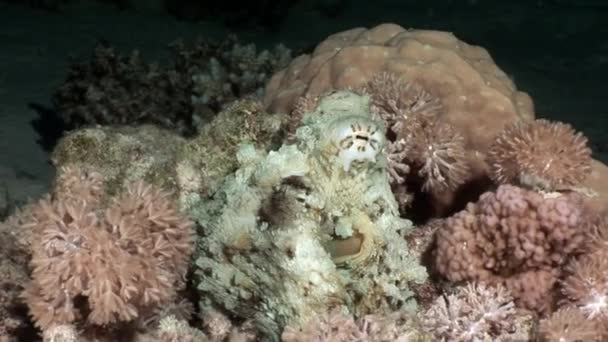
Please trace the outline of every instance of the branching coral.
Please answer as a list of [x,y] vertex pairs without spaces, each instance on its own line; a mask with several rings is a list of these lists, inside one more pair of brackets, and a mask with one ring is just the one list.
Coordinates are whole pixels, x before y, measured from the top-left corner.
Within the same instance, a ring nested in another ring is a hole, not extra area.
[[147,314],[156,308],[171,303],[175,298],[176,291],[183,285],[193,241],[192,223],[179,214],[168,193],[140,182],[132,184],[125,192],[111,200],[107,205],[99,201],[100,177],[96,174],[66,169],[53,197],[44,199],[31,208],[29,220],[25,221],[24,228],[28,230],[32,256],[32,279],[23,295],[37,325],[45,330],[57,325],[82,323],[107,326],[146,318]]
[[437,251],[436,266],[439,272],[452,281],[470,280],[504,284],[511,292],[518,304],[524,307],[541,311],[545,311],[551,308],[553,301],[553,289],[559,275],[560,269],[570,256],[580,252],[590,226],[581,204],[580,197],[575,193],[549,196],[510,185],[502,185],[496,191],[483,194],[477,203],[470,203],[466,209],[445,220],[443,226],[437,231]]
[[162,66],[157,63],[144,62],[139,52],[135,51],[127,55],[118,54],[110,47],[100,45],[96,48],[90,61],[71,65],[66,81],[56,91],[53,101],[63,121],[70,129],[93,125],[117,125],[150,123],[173,130],[188,136],[195,134],[203,121],[207,120],[209,115],[216,113],[228,103],[246,95],[261,95],[264,83],[274,72],[283,67],[291,60],[291,51],[280,44],[272,50],[257,51],[255,44],[242,44],[234,36],[221,43],[198,40],[191,47],[179,41],[169,45],[173,58],[170,65]]
[[207,106],[215,111],[219,111],[225,105],[234,100],[250,95],[258,97],[262,96],[265,83],[273,73],[285,67],[291,60],[291,51],[280,43],[269,50],[258,50],[255,44],[242,44],[235,35],[231,35],[221,43],[217,44],[198,40],[189,47],[179,41],[171,45],[178,59],[178,65],[184,65],[189,72],[193,83],[192,94],[192,102],[197,112],[201,110],[201,106]]
[[453,341],[457,342],[478,341],[526,341],[531,339],[531,324],[532,316],[518,311],[513,303],[513,299],[508,290],[501,286],[488,286],[484,284],[469,283],[468,285],[456,289],[455,293],[439,297],[428,310],[421,314],[423,327],[432,334],[434,341]]
[[499,184],[513,183],[538,189],[551,191],[568,189],[579,185],[591,171],[591,150],[587,145],[587,140],[582,133],[576,131],[568,124],[539,119],[534,121],[518,123],[510,126],[498,135],[488,152],[488,162],[491,168],[491,176]]
[[135,51],[128,55],[117,54],[112,47],[98,45],[90,61],[72,65],[64,82],[57,90],[53,98],[53,102],[66,126],[71,129],[92,125],[107,125],[153,123],[163,127],[172,129],[186,135],[194,133],[196,128],[192,115],[193,108],[190,101],[191,87],[190,76],[182,73],[161,68],[156,64],[150,64],[143,61],[140,53]]

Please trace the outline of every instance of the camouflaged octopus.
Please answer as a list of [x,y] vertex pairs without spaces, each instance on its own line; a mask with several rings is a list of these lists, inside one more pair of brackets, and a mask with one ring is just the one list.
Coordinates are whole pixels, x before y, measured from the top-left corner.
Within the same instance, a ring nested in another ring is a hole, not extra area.
[[191,200],[189,210],[203,228],[197,251],[196,273],[201,300],[201,310],[220,310],[249,321],[269,340],[278,340],[282,326],[303,324],[319,313],[338,307],[357,316],[403,309],[416,310],[416,304],[409,287],[412,282],[421,283],[426,279],[426,271],[408,251],[404,236],[411,228],[411,222],[400,217],[395,199],[389,184],[386,159],[382,151],[385,144],[385,127],[371,118],[368,97],[341,90],[321,98],[314,110],[304,115],[301,126],[296,130],[295,141],[269,153],[257,150],[251,145],[242,145],[237,155],[240,167],[223,185],[210,201]]

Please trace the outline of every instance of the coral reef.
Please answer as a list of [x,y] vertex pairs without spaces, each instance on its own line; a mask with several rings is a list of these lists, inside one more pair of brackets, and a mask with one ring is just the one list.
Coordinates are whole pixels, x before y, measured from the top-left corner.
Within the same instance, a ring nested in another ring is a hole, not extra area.
[[[485,49],[462,42],[450,33],[438,31],[406,29],[394,24],[382,24],[369,29],[357,28],[334,34],[318,44],[312,53],[298,56],[284,69],[272,76],[266,88],[264,104],[269,111],[286,113],[292,118],[294,129],[303,112],[315,103],[315,99],[335,89],[353,89],[366,92],[374,99],[375,112],[384,120],[390,131],[398,117],[411,117],[420,114],[434,114],[439,125],[448,124],[456,135],[462,136],[467,159],[468,179],[454,191],[445,191],[414,207],[417,211],[424,207],[432,208],[430,216],[444,216],[462,208],[465,202],[473,200],[489,186],[490,168],[486,159],[486,153],[498,134],[506,127],[521,122],[534,120],[534,109],[530,97],[517,89],[512,81],[495,64]],[[581,186],[596,191],[598,195],[588,201],[599,211],[608,211],[608,188],[605,181],[608,177],[608,167],[592,160],[590,175]],[[398,171],[391,176],[397,181],[406,174],[415,175],[405,164],[398,161],[408,154],[403,151],[405,146],[388,133],[391,164]],[[406,207],[411,204],[410,192],[398,185],[395,190],[398,200]],[[583,141],[576,140],[575,147]]]
[[101,174],[84,172],[78,169],[65,167],[62,171],[52,196],[41,200],[29,208],[23,226],[31,255],[31,280],[24,291],[23,296],[38,327],[45,331],[68,325],[78,326],[79,334],[98,334],[96,327],[103,326],[105,330],[104,335],[111,334],[123,328],[125,323],[143,324],[161,308],[177,300],[177,293],[183,286],[190,259],[194,238],[191,221],[179,214],[170,194],[156,187],[137,182],[127,187],[126,191],[104,203]]
[[[440,221],[437,231],[434,265],[437,271],[451,281],[483,282],[507,287],[518,307],[532,310],[541,316],[537,338],[542,341],[604,341],[608,331],[607,286],[608,272],[605,249],[607,238],[605,201],[595,199],[597,186],[586,187],[586,184],[598,184],[602,168],[591,157],[586,138],[567,124],[542,120],[533,120],[509,125],[497,136],[488,153],[489,174],[499,188],[483,193],[475,203],[469,203],[464,210]],[[586,177],[592,177],[592,181],[586,181]]]
[[322,98],[314,110],[304,115],[303,124],[296,132],[295,142],[270,153],[257,150],[251,145],[243,145],[238,153],[240,168],[228,178],[211,201],[201,202],[194,198],[189,211],[202,227],[197,251],[196,270],[202,310],[223,310],[242,319],[249,319],[266,338],[277,340],[284,325],[299,326],[337,305],[358,317],[371,313],[381,314],[401,310],[413,310],[416,306],[409,284],[420,283],[426,279],[426,272],[409,253],[404,237],[412,224],[399,217],[397,204],[390,189],[385,159],[381,151],[385,142],[382,125],[370,119],[369,98],[349,92],[337,92]]
[[[566,124],[535,120],[531,100],[498,68],[484,49],[466,44],[445,32],[404,29],[389,23],[370,29],[353,29],[329,37],[310,54],[291,60],[289,50],[262,51],[231,38],[220,44],[198,41],[189,46],[179,41],[171,45],[174,61],[168,68],[145,64],[136,55],[124,57],[101,47],[93,63],[78,67],[55,99],[71,113],[67,119],[74,128],[102,123],[70,132],[57,144],[52,159],[58,170],[53,192],[46,198],[23,209],[24,214],[0,227],[0,240],[12,246],[1,252],[0,266],[8,275],[0,292],[0,334],[10,335],[27,324],[14,310],[16,293],[21,293],[43,338],[49,341],[110,340],[120,337],[135,341],[429,341],[520,341],[605,340],[608,332],[607,241],[608,168],[592,159],[586,138]],[[193,221],[198,226],[194,253],[193,249]],[[270,78],[263,93],[262,86],[276,69],[287,67]],[[170,91],[178,91],[174,103],[169,103]],[[27,261],[32,269],[27,280]]]

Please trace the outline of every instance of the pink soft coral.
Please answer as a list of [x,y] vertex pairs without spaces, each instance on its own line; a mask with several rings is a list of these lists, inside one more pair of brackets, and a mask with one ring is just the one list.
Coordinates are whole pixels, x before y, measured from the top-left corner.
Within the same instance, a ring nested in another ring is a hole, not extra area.
[[496,139],[488,151],[488,160],[491,170],[490,174],[496,182],[501,184],[512,183],[548,190],[560,190],[579,185],[591,171],[591,151],[587,144],[587,138],[579,132],[575,132],[571,125],[559,122],[538,119],[530,122],[520,122],[507,127]]
[[167,192],[141,182],[135,183],[107,205],[102,204],[101,177],[95,173],[86,173],[73,169],[65,169],[53,197],[44,199],[31,208],[29,220],[23,226],[28,230],[32,256],[32,278],[24,294],[25,299],[37,325],[44,330],[53,326],[83,322],[95,325],[109,325],[138,319],[157,308],[172,302],[185,277],[193,240],[192,223],[178,212]]
[[429,93],[425,91],[423,87],[416,83],[406,81],[394,73],[382,72],[376,74],[367,82],[356,90],[371,97],[371,110],[375,117],[384,122],[389,130],[389,135],[394,134],[399,131],[402,124],[408,120],[415,117],[430,117],[434,118],[442,107],[439,98],[433,96]]
[[408,151],[405,160],[413,169],[422,181],[422,190],[426,192],[439,193],[449,190],[455,190],[466,181],[470,171],[464,139],[452,126],[444,122],[423,117],[414,117],[403,123],[401,128],[397,133],[397,139],[404,141]]
[[414,82],[408,82],[393,73],[382,72],[375,75],[361,87],[356,90],[371,97],[371,110],[375,117],[385,123],[387,130],[386,134],[389,141],[387,152],[389,163],[389,173],[393,184],[400,185],[405,181],[405,177],[412,167],[422,181],[422,190],[428,192],[441,192],[447,190],[453,190],[465,181],[469,171],[466,156],[464,137],[449,124],[438,117],[442,107],[440,100],[424,90],[422,86]]

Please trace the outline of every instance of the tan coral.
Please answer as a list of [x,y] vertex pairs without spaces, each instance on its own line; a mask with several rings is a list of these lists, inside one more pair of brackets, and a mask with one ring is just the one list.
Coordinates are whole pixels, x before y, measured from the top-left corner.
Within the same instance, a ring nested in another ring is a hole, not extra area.
[[478,150],[484,150],[499,131],[507,124],[534,117],[532,101],[527,94],[519,91],[505,73],[499,69],[485,49],[462,42],[449,32],[418,30],[407,30],[395,24],[383,24],[370,29],[357,28],[332,35],[318,45],[311,55],[300,55],[287,68],[275,74],[267,84],[264,103],[271,112],[291,113],[299,96],[307,96],[313,98],[333,89],[357,88],[381,72],[393,73],[407,82],[416,82],[432,95],[440,99],[443,110],[439,117],[452,125],[464,136],[468,147]]

